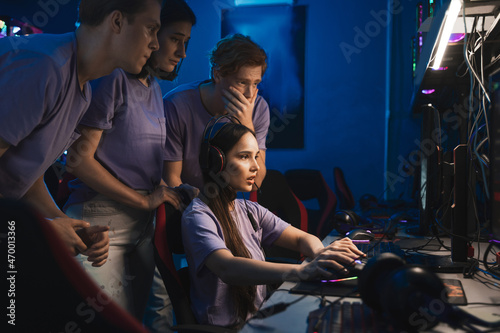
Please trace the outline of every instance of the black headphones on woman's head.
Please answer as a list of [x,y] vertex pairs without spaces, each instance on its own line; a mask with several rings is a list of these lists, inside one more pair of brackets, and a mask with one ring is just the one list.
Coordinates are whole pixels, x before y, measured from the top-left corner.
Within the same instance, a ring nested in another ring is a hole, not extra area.
[[203,135],[203,139],[200,150],[199,161],[202,171],[212,173],[217,177],[223,171],[226,166],[226,158],[224,152],[218,147],[211,144],[211,140],[218,134],[223,127],[230,122],[221,122],[221,120],[226,119],[233,123],[241,123],[238,119],[228,115],[223,115],[218,117],[214,117],[210,119],[205,128]]

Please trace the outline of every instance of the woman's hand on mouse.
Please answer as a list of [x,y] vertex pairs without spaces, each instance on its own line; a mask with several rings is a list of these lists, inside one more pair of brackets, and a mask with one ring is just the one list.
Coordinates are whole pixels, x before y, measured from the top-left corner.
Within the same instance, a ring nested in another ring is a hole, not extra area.
[[354,265],[354,260],[355,260],[366,255],[356,247],[349,238],[344,238],[334,242],[320,250],[315,257],[315,258],[308,263],[300,266],[298,276],[300,280],[309,280],[317,278],[328,278],[332,276],[333,271],[337,272],[340,274],[347,274],[347,270],[344,268],[348,265]]

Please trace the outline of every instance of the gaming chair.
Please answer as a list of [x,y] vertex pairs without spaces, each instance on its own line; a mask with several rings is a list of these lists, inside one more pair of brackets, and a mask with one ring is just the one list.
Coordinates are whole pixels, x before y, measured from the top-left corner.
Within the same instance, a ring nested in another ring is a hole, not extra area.
[[[3,253],[10,253],[9,267],[3,267],[8,277],[12,277],[9,283],[10,296],[4,306],[15,305],[11,309],[7,308],[8,314],[4,320],[14,320],[16,332],[59,332],[63,331],[100,332],[147,332],[141,323],[112,300],[87,274],[82,267],[74,258],[51,224],[24,202],[0,198],[0,233],[7,236],[0,242]],[[9,318],[9,313],[14,316]]]
[[176,324],[172,329],[178,332],[210,332],[235,333],[236,331],[228,328],[216,326],[198,324],[191,308],[189,296],[189,278],[188,267],[184,267],[177,269],[174,264],[173,254],[184,254],[184,248],[182,242],[181,221],[182,213],[167,202],[157,208],[154,242],[155,261],[173,306],[175,316]]
[[355,201],[351,191],[346,182],[342,169],[338,167],[334,167],[333,174],[334,172],[334,183],[335,193],[337,197],[339,204],[339,209],[344,210],[353,210],[355,207]]
[[337,198],[326,182],[323,176],[319,170],[307,169],[293,169],[285,172],[286,179],[290,187],[300,200],[304,202],[315,198],[319,204],[319,210],[315,209],[307,209],[308,215],[308,232],[317,236],[322,239],[328,235],[333,228],[332,218],[337,204]]
[[[253,192],[257,194],[257,202],[264,207],[265,207],[288,223],[297,228],[307,232],[307,212],[303,204],[295,195],[290,188],[285,177],[279,170],[267,169],[266,176],[259,191]],[[294,251],[277,247],[265,248],[267,260],[273,260],[273,258],[289,258],[295,260],[300,260],[300,254]]]

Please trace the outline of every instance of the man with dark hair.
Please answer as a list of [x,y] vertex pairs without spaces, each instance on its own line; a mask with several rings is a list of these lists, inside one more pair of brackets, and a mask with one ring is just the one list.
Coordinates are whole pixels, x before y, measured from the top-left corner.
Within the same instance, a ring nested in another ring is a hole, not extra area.
[[103,265],[106,261],[109,243],[107,227],[99,226],[90,227],[87,222],[68,218],[55,204],[45,185],[43,177],[45,171],[79,136],[76,127],[89,105],[91,98],[91,89],[88,81],[110,74],[117,67],[132,73],[139,73],[153,51],[158,49],[157,32],[160,26],[160,0],[82,0],[80,4],[80,25],[75,32],[58,35],[43,34],[0,39],[0,98],[2,105],[0,112],[0,196],[26,200],[51,222],[72,253],[84,252],[95,266]]
[[203,181],[200,166],[198,160],[204,127],[212,117],[229,114],[236,118],[244,125],[256,133],[260,151],[259,158],[260,171],[255,182],[259,187],[266,174],[265,163],[266,138],[270,120],[268,103],[258,93],[258,86],[267,67],[265,51],[248,37],[240,34],[234,34],[226,37],[219,41],[210,54],[211,78],[205,81],[197,81],[180,86],[168,93],[164,98],[167,128],[167,134],[164,170],[164,179],[171,186],[178,186],[183,183],[189,184],[202,189]]

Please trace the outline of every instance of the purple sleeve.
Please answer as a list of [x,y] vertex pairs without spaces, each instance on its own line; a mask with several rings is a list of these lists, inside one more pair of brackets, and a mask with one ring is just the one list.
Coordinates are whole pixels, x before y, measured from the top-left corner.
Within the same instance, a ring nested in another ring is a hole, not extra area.
[[115,115],[115,110],[125,102],[123,96],[126,94],[124,82],[125,78],[125,73],[120,69],[115,69],[110,75],[94,80],[91,83],[93,94],[91,103],[87,111],[81,121],[80,125],[102,129],[104,130],[111,129],[113,125],[113,119]]
[[169,161],[183,161],[183,138],[182,127],[180,123],[179,115],[177,105],[169,99],[164,99],[164,106],[166,122],[166,138],[164,160]]
[[1,118],[0,125],[0,131],[2,139],[11,145],[16,146],[36,128],[44,118],[50,117],[52,112],[58,112],[55,106],[60,98],[61,84],[60,70],[54,62],[49,57],[39,55],[34,52],[9,52],[0,56],[0,98],[1,102],[0,113]]
[[207,257],[213,252],[220,249],[227,249],[227,248],[223,239],[222,232],[216,218],[207,207],[200,207],[198,204],[195,209],[187,209],[182,218],[182,237],[186,253],[190,255],[191,260],[193,260],[195,272],[199,273],[202,268]]
[[260,96],[257,97],[253,118],[253,122],[257,140],[260,150],[266,150],[266,140],[270,123],[270,113],[268,104],[265,99]]

